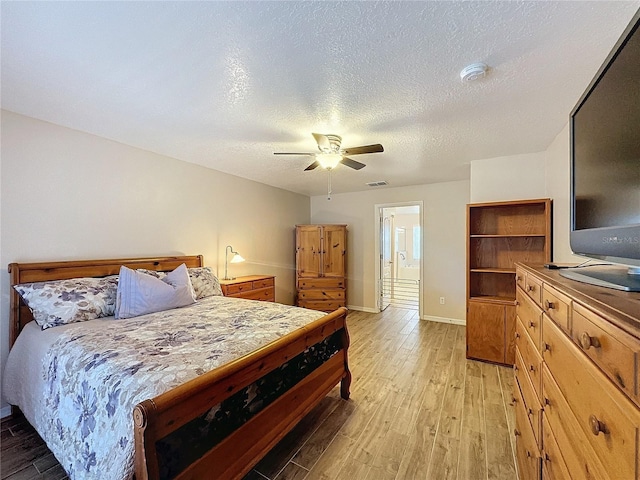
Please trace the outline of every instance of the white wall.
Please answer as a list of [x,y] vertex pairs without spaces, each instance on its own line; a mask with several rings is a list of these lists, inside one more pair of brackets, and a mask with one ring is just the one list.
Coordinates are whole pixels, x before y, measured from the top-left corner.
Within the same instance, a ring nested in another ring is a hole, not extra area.
[[295,290],[295,263],[294,224],[309,223],[310,198],[226,174],[6,111],[1,111],[1,183],[0,285],[1,291],[1,366],[3,372],[8,348],[9,321],[8,317],[9,279],[6,267],[9,262],[128,257],[181,254],[204,254],[205,264],[217,268],[220,276],[224,273],[224,247],[230,243],[248,262],[229,266],[233,275],[260,273],[276,275],[276,300],[283,303],[292,303]]
[[551,198],[553,202],[552,208],[553,224],[553,262],[581,262],[586,259],[572,254],[569,242],[570,218],[570,169],[569,146],[569,129],[567,124],[545,151],[535,153],[471,161],[470,199],[472,203],[540,198]]
[[[355,309],[376,310],[375,286],[376,278],[375,238],[376,232],[375,205],[406,202],[422,201],[424,205],[423,216],[424,251],[423,292],[423,316],[462,321],[466,318],[465,308],[466,282],[465,278],[466,250],[465,242],[466,228],[466,205],[469,201],[469,181],[443,183],[397,188],[374,189],[362,192],[333,194],[331,201],[324,196],[311,197],[311,223],[344,223],[348,225],[348,277],[347,288],[348,304]],[[445,305],[439,305],[439,299],[443,295],[446,299]]]
[[479,160],[471,162],[470,202],[475,203],[528,199],[545,198],[545,168],[546,152],[516,155]]

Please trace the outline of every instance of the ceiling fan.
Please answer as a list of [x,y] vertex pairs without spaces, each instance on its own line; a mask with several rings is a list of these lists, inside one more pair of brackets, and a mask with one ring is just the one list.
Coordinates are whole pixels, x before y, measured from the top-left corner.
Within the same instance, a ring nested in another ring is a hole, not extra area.
[[316,159],[304,171],[313,170],[319,166],[327,170],[333,169],[340,163],[351,168],[358,170],[364,168],[366,165],[350,158],[348,156],[371,153],[378,153],[384,151],[383,146],[378,144],[341,149],[341,144],[342,138],[337,135],[312,133],[318,145],[319,153],[305,152],[275,152],[274,155],[291,155],[312,156]]

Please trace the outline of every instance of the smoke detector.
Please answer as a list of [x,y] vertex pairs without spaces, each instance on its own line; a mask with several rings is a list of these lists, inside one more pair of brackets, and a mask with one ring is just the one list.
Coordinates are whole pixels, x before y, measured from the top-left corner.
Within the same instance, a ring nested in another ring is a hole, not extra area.
[[483,63],[474,63],[467,66],[461,70],[460,75],[462,82],[467,83],[475,81],[485,77],[487,73],[488,69],[487,65]]

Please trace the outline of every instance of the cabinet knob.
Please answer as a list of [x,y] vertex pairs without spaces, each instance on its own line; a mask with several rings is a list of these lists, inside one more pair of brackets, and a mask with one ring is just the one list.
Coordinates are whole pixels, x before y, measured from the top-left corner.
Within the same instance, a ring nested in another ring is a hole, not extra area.
[[518,401],[516,397],[514,396],[512,396],[512,403],[517,404],[517,400]]
[[522,277],[520,275],[516,275],[516,281],[518,282],[522,281]]
[[550,301],[545,299],[544,304],[545,310],[551,310],[555,308],[555,306],[554,302],[550,302]]
[[520,432],[516,429],[514,429],[514,434],[516,437],[520,435]]
[[544,351],[551,351],[551,345],[547,343],[543,342],[542,345],[543,352]]
[[533,285],[527,285],[526,288],[527,291],[532,292],[536,289],[535,288]]
[[597,337],[591,337],[585,330],[580,336],[579,341],[580,345],[584,350],[588,350],[591,347],[600,348],[601,344]]
[[529,327],[531,328],[535,328],[535,323],[532,321],[529,322]]
[[546,462],[550,462],[551,460],[550,456],[547,454],[549,453],[545,453],[544,457],[544,461]]
[[547,406],[551,406],[551,400],[550,402],[549,398],[545,397],[544,400],[544,404]]
[[520,334],[517,332],[515,332],[515,338],[518,339],[520,338]]
[[603,422],[599,421],[597,417],[596,416],[592,414],[589,418],[589,422],[592,434],[597,436],[601,432],[605,434],[607,433],[607,429],[605,424]]
[[529,369],[531,372],[535,372],[535,368],[534,365],[530,365]]
[[534,415],[533,414],[533,410],[530,408],[528,408],[527,414],[530,416]]

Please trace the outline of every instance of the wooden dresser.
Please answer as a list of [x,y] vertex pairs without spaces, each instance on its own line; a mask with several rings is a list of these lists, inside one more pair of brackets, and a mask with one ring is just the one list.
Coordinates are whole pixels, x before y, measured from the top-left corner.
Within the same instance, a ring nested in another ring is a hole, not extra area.
[[306,308],[328,312],[346,306],[346,250],[347,234],[346,225],[296,225],[296,271],[297,305]]
[[516,270],[517,294],[515,381],[514,386],[516,453],[520,479],[640,480],[640,357],[640,293],[628,293],[573,281],[560,276],[559,271],[537,266],[518,264]]
[[267,275],[252,275],[248,276],[243,276],[230,280],[220,280],[221,289],[225,296],[265,301],[275,302],[275,277]]

